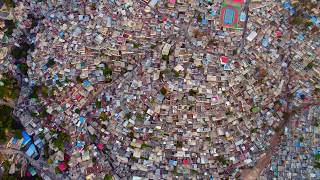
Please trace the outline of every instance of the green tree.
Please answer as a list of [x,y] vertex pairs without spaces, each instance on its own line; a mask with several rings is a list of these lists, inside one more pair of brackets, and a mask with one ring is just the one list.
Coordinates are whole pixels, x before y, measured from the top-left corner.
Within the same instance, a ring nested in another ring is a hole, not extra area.
[[80,114],[81,110],[80,112],[80,109],[75,109],[75,113]]
[[105,66],[105,69],[104,67],[103,72],[104,76],[108,76],[112,75],[112,69],[107,66]]
[[167,61],[168,63],[169,59],[169,55],[162,55],[162,60]]
[[314,66],[314,64],[312,62],[308,64],[305,68],[305,70],[311,70]]
[[139,121],[143,121],[145,117],[146,116],[140,113],[136,113],[136,119]]
[[80,84],[84,81],[79,77],[81,76],[77,76],[76,78],[76,82],[79,84]]
[[125,118],[127,119],[130,119],[132,116],[132,114],[133,113],[129,112],[125,114]]
[[175,166],[172,173],[173,173],[174,176],[178,176],[178,174],[177,167]]
[[39,114],[39,117],[42,118],[46,118],[48,115],[47,111],[45,110],[47,109],[43,107]]
[[55,172],[56,174],[60,174],[61,172],[59,168],[57,167],[55,167]]
[[35,48],[30,45],[26,43],[21,43],[19,47],[18,46],[14,46],[11,50],[11,55],[16,59],[26,58],[28,54],[28,50],[33,48]]
[[50,156],[49,151],[49,146],[47,142],[44,146],[44,150],[43,153],[44,151],[43,158],[45,159],[49,159]]
[[315,162],[314,167],[318,169],[320,169],[320,154],[316,154],[315,156],[314,154]]
[[38,91],[39,87],[38,86],[34,86],[32,89],[30,96],[30,98],[34,98],[37,99],[38,97]]
[[197,17],[197,21],[200,22],[202,22],[202,16],[199,14]]
[[160,90],[160,92],[162,95],[166,95],[168,92],[168,90],[164,87],[163,86]]
[[7,37],[11,37],[14,29],[16,28],[16,25],[14,21],[12,20],[5,20],[5,25],[6,29],[4,33]]
[[17,163],[16,167],[18,168],[16,169],[21,169],[22,166],[20,162],[18,163]]
[[189,90],[189,95],[192,96],[196,96],[198,94],[198,90],[194,90],[193,89]]
[[49,88],[46,86],[41,86],[41,89],[40,90],[43,97],[48,97],[49,95]]
[[20,63],[22,64],[17,64],[18,69],[22,72],[20,73],[24,73],[22,74],[27,75],[28,69],[28,67],[26,63]]
[[22,138],[22,134],[21,130],[15,130],[14,135],[16,138],[21,139]]
[[299,25],[303,24],[304,20],[302,17],[296,16],[291,18],[290,17],[289,23],[292,25]]
[[173,72],[174,72],[175,77],[179,77],[180,75],[180,73],[179,72],[174,70]]
[[46,65],[47,65],[48,69],[49,68],[55,65],[55,62],[53,58],[49,58]]
[[1,79],[0,80],[2,82],[0,88],[0,97],[1,99],[6,98],[14,100],[18,97],[20,90],[18,84],[18,83],[15,79],[8,75],[4,74],[3,78]]
[[95,104],[97,108],[101,108],[102,106],[102,105],[101,101],[97,100]]
[[141,47],[141,44],[137,43],[134,43],[133,46],[133,48],[137,48]]
[[100,116],[99,117],[101,121],[107,121],[108,120],[108,116],[105,112],[101,112]]
[[13,0],[5,0],[3,1],[7,8],[11,8],[15,7],[15,4]]
[[143,149],[144,149],[152,146],[149,145],[144,143],[141,145],[142,150]]
[[53,145],[57,148],[62,151],[64,150],[65,143],[69,143],[71,138],[70,135],[63,132],[58,132],[58,134],[57,138],[53,140]]
[[104,180],[112,180],[113,179],[112,175],[108,174],[106,174],[104,178]]
[[299,141],[302,142],[304,141],[304,137],[302,135],[300,138],[299,136]]
[[7,136],[6,132],[11,132],[14,125],[14,120],[12,116],[12,113],[13,109],[11,107],[3,105],[1,105],[0,108],[0,143],[5,143],[7,140]]
[[227,160],[223,157],[225,156],[217,156],[216,159],[218,161],[224,165],[227,165]]
[[181,141],[177,141],[176,144],[177,149],[178,148],[182,148],[183,144],[183,142]]
[[4,171],[6,174],[9,170],[11,165],[10,161],[6,160],[2,163],[2,166],[4,167]]

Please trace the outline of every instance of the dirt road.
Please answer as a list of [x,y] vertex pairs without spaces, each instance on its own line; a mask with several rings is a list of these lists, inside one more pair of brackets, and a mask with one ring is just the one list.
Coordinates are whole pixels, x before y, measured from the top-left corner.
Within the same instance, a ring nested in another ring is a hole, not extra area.
[[311,106],[318,105],[320,105],[320,102],[316,101],[318,102],[312,102],[303,104],[299,107],[295,108],[289,112],[289,117],[280,124],[281,129],[273,135],[270,142],[270,146],[268,150],[260,156],[260,158],[254,168],[242,170],[241,179],[246,180],[255,180],[259,179],[259,176],[264,169],[270,164],[272,156],[279,146],[282,138],[282,136],[284,133],[284,127],[286,127],[289,123],[292,116],[299,113],[307,108]]

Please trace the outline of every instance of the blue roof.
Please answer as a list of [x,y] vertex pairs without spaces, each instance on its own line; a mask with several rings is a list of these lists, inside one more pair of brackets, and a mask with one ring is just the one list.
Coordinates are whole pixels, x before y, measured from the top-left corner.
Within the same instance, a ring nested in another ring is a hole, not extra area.
[[295,94],[297,98],[301,98],[301,97],[305,96],[303,91],[301,90],[297,90]]
[[36,171],[34,167],[29,167],[28,170],[32,176],[35,176],[36,175]]
[[245,21],[246,17],[246,13],[245,12],[241,12],[240,15],[240,21]]
[[64,36],[64,32],[62,30],[59,34],[59,35],[62,39]]
[[76,146],[78,148],[80,148],[84,146],[85,144],[85,142],[81,141],[77,141]]
[[17,139],[14,137],[12,141],[12,145],[13,143],[14,145],[17,143]]
[[82,124],[85,122],[86,118],[85,118],[81,116],[79,120],[81,123]]
[[41,139],[37,139],[34,143],[36,145],[42,143]]
[[204,18],[203,18],[201,23],[203,24],[201,25],[205,25],[209,22]]
[[22,144],[23,146],[27,144],[31,141],[31,137],[25,132],[27,131],[22,131],[23,140]]
[[294,8],[293,8],[289,10],[290,14],[291,15],[292,15],[296,12]]
[[54,76],[54,80],[59,80],[59,79],[58,75],[55,74]]
[[47,65],[45,65],[41,68],[44,70],[47,70],[48,69]]
[[281,104],[282,105],[288,104],[286,103],[288,102],[284,99],[279,99],[279,101]]
[[288,10],[293,8],[290,4],[289,2],[285,2],[283,5],[284,9]]
[[212,9],[210,15],[212,16],[216,16],[216,14],[217,14],[215,10]]
[[169,165],[176,166],[177,165],[177,161],[173,160],[169,160]]
[[36,151],[36,149],[34,144],[31,144],[26,152],[26,153],[30,158]]
[[91,82],[88,80],[84,80],[83,84],[86,88],[87,87],[91,86]]
[[298,37],[297,38],[301,41],[305,40],[303,39],[305,38],[303,33],[299,33]]
[[80,142],[81,141],[77,141],[76,146],[78,148],[80,148],[82,146]]
[[224,70],[231,70],[231,66],[229,64],[225,64],[224,66]]
[[117,114],[113,115],[117,118],[121,117],[120,116],[119,113],[115,113]]
[[235,13],[234,9],[230,8],[226,8],[224,16],[224,24],[229,24],[231,25],[233,23],[234,19]]
[[312,23],[318,26],[320,25],[320,19],[315,16],[311,16],[311,19],[309,19],[313,22]]
[[266,37],[262,40],[262,44],[264,47],[268,47],[269,43],[269,39],[270,38]]

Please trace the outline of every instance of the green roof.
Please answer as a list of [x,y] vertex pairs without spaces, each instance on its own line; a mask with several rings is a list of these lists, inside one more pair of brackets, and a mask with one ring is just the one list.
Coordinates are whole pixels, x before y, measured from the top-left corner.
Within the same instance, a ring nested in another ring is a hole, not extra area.
[[260,107],[254,107],[250,110],[254,113],[260,112],[261,108],[260,110]]

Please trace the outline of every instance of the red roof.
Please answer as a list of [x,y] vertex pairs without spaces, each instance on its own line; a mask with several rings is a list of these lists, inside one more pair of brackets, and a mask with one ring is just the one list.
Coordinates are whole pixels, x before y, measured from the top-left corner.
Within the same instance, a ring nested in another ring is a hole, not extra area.
[[244,3],[244,0],[233,0],[233,2]]
[[69,161],[71,157],[69,157],[71,156],[65,153],[64,154],[64,161]]
[[77,95],[76,98],[77,102],[78,101],[82,98],[81,95]]
[[167,17],[165,15],[162,19],[162,21],[167,21]]
[[275,31],[276,37],[281,37],[282,36],[282,32],[280,31],[276,31],[276,33]]
[[241,66],[239,62],[234,62],[235,67],[239,68]]
[[97,147],[99,150],[103,150],[103,144],[99,143],[97,146]]
[[60,171],[65,171],[67,168],[65,163],[63,162],[59,164],[58,167]]
[[184,159],[183,162],[184,165],[188,165],[189,163],[190,162],[186,159]]
[[26,176],[29,177],[31,177],[32,176],[30,172],[26,172]]
[[220,59],[221,64],[227,64],[229,62],[229,58],[225,56],[221,56]]

